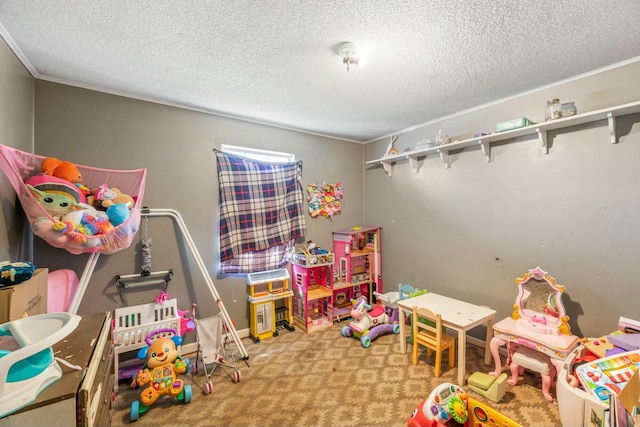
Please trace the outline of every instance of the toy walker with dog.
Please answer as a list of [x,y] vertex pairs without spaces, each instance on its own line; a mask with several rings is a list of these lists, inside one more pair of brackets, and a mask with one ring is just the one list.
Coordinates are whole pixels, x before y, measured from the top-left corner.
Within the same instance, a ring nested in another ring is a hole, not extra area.
[[140,392],[139,399],[132,402],[130,416],[131,421],[136,421],[143,414],[162,396],[170,396],[186,403],[191,402],[192,392],[190,384],[185,384],[183,380],[177,378],[177,374],[182,374],[189,371],[189,359],[183,360],[180,356],[178,348],[183,342],[176,329],[164,328],[153,332],[146,337],[146,346],[139,350],[138,358],[147,360],[144,366],[133,378],[132,387],[149,385]]

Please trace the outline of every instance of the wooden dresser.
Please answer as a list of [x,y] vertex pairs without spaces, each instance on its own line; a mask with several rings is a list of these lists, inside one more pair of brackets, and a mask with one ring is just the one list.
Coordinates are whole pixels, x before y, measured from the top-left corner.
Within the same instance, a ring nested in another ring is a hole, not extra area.
[[80,366],[80,371],[59,363],[63,373],[61,378],[41,392],[33,403],[5,417],[0,419],[0,426],[25,426],[72,427],[110,426],[113,383],[112,367],[113,363],[112,346],[110,337],[112,316],[110,312],[82,315],[80,323],[76,329],[64,339],[52,346],[54,357],[65,360],[73,365]]

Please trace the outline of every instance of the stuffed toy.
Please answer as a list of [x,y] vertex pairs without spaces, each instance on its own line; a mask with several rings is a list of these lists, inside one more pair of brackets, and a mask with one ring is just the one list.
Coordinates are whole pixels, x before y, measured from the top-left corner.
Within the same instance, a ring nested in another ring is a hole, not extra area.
[[44,159],[41,164],[41,170],[44,175],[54,176],[68,181],[72,183],[78,183],[82,182],[82,175],[76,165],[67,161],[62,161],[56,158],[50,157]]
[[112,204],[124,204],[129,209],[133,208],[135,203],[134,199],[130,195],[123,193],[117,188],[109,188],[107,184],[103,184],[95,191],[93,195],[89,197],[89,203],[93,205],[96,209],[107,210]]
[[72,183],[67,180],[53,176],[50,176],[42,174],[38,174],[30,177],[25,182],[25,184],[30,185],[35,188],[42,191],[51,192],[64,193],[75,200],[78,203],[87,203],[86,197],[81,185]]
[[108,207],[106,211],[107,216],[110,222],[113,226],[117,226],[127,221],[130,216],[129,210],[125,204],[118,203],[120,204],[114,204]]
[[150,385],[141,391],[139,396],[140,400],[139,404],[132,404],[131,420],[137,419],[139,412],[143,413],[163,395],[172,396],[188,404],[191,399],[191,386],[176,376],[189,371],[189,364],[188,359],[182,360],[177,346],[182,344],[182,338],[178,335],[177,330],[169,328],[155,330],[144,339],[147,345],[139,350],[138,359],[146,359],[144,366],[134,377],[132,383],[132,387]]
[[81,236],[75,235],[79,233],[86,236],[91,236],[108,233],[113,227],[106,213],[97,210],[91,206],[86,204],[78,204],[81,209],[69,212],[53,225],[53,229],[59,232],[64,233],[84,243],[85,239]]
[[32,262],[14,262],[4,261],[0,263],[0,286],[19,284],[30,279],[33,275],[37,267]]
[[46,210],[49,215],[55,219],[61,219],[66,214],[74,210],[82,209],[81,205],[76,200],[76,199],[67,193],[54,191],[44,191],[27,184],[28,189],[42,207]]

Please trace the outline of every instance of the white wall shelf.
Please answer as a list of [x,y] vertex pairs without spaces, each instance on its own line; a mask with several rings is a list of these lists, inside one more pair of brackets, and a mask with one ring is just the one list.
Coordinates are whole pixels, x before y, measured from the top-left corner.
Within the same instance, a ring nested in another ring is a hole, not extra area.
[[491,143],[535,134],[546,155],[549,151],[547,132],[549,131],[607,119],[611,144],[617,143],[615,124],[615,117],[636,113],[640,112],[640,101],[630,103],[577,115],[536,124],[508,131],[481,136],[432,147],[426,147],[401,153],[393,156],[388,156],[378,159],[366,161],[366,165],[374,165],[381,164],[388,175],[392,176],[396,162],[408,160],[412,169],[417,173],[419,172],[421,159],[431,154],[438,153],[443,161],[445,168],[450,168],[449,152],[472,146],[480,145],[488,163],[491,159]]

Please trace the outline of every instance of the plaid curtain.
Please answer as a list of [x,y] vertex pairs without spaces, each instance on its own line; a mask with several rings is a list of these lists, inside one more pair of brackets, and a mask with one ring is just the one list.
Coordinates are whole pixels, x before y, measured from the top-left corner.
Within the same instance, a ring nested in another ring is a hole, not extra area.
[[266,163],[224,153],[215,149],[219,184],[220,273],[246,273],[276,269],[286,265],[296,239],[305,236],[306,226],[304,211],[304,195],[301,183],[302,162],[288,163]]

